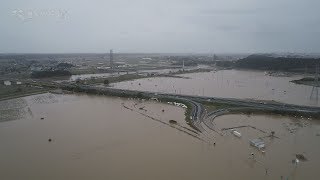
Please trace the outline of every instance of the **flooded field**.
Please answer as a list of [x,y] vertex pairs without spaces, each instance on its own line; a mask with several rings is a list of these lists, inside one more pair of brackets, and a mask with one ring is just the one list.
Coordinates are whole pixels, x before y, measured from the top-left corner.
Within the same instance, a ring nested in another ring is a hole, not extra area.
[[[130,99],[113,98],[101,96],[41,94],[13,100],[1,101],[0,112],[1,110],[0,136],[1,146],[0,179],[160,179],[204,179],[278,179],[282,176],[291,179],[317,179],[320,175],[316,168],[320,163],[320,158],[317,154],[320,150],[320,123],[314,120],[292,119],[286,117],[274,116],[251,115],[250,117],[243,115],[228,115],[219,117],[214,120],[217,129],[236,126],[246,124],[250,124],[266,131],[273,130],[278,138],[265,138],[266,144],[266,151],[264,155],[248,143],[249,139],[265,135],[249,128],[242,128],[238,129],[243,135],[240,139],[234,136],[228,131],[223,131],[224,137],[214,132],[199,134],[192,132],[184,119],[184,113],[185,109],[171,105],[150,101],[142,101]],[[295,165],[291,163],[295,153],[303,153],[309,160]],[[252,152],[256,154],[255,159],[249,157]],[[175,120],[177,124],[170,124],[169,120]]]
[[[127,74],[126,72],[121,72],[117,73],[107,73],[89,74],[73,75],[67,80],[70,81],[76,81],[77,79],[86,80],[84,79],[97,78],[105,78],[113,76],[117,76]],[[142,70],[134,71],[130,71],[128,74],[142,73],[146,73],[165,74],[177,72],[181,70],[180,66],[179,68],[175,68],[157,69]],[[209,66],[203,65],[197,65],[199,66],[186,67],[185,70],[193,70],[203,68],[210,68]]]
[[244,99],[248,98],[262,100],[273,100],[281,102],[300,105],[319,106],[318,99],[311,95],[312,87],[303,85],[298,85],[290,82],[291,80],[300,78],[299,76],[285,77],[277,77],[265,75],[265,72],[253,71],[226,70],[215,72],[196,73],[181,75],[190,79],[178,78],[160,77],[144,79],[140,79],[132,81],[122,82],[113,84],[113,88],[138,90],[167,93],[175,93],[193,95],[222,97],[239,98]]
[[[231,146],[225,149],[225,153],[229,154],[233,158],[240,158],[247,163],[248,167],[263,171],[268,174],[269,178],[264,179],[281,179],[281,175],[285,179],[318,179],[320,173],[315,167],[319,166],[320,162],[320,158],[319,154],[320,148],[320,121],[303,118],[292,118],[276,115],[269,116],[261,115],[253,115],[249,116],[243,115],[224,115],[213,120],[218,131],[224,128],[239,127],[234,129],[241,133],[241,137],[239,138],[232,134],[230,130],[221,130],[224,135],[222,139],[218,138],[219,139],[218,143],[222,146]],[[265,144],[266,148],[262,150],[259,150],[255,147],[249,145],[249,141],[257,138],[261,138]],[[301,161],[297,164],[291,162],[296,159],[296,154],[303,154],[307,159],[307,161]],[[248,152],[253,153],[255,161],[248,157]],[[274,137],[270,137],[271,130],[275,132]],[[240,127],[248,125],[248,127]]]

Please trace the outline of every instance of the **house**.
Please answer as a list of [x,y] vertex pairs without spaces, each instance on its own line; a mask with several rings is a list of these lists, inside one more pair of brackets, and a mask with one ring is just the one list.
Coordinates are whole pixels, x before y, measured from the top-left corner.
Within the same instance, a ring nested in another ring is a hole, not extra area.
[[260,139],[256,139],[250,140],[250,145],[251,145],[259,149],[261,149],[265,148],[265,143],[261,140],[263,139],[258,138]]
[[4,81],[4,85],[9,86],[11,85],[11,82],[9,81]]

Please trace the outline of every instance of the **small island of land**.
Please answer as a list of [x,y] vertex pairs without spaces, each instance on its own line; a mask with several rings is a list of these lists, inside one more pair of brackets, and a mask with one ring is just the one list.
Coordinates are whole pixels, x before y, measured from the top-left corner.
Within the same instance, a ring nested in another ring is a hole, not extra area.
[[290,81],[297,84],[301,84],[305,85],[312,86],[320,87],[320,83],[319,81],[315,81],[315,78],[311,77],[304,77],[306,78],[302,78],[297,80]]

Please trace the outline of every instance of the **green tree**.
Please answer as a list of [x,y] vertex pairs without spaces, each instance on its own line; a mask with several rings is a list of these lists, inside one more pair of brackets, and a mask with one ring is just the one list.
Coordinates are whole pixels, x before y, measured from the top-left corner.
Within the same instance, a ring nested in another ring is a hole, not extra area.
[[105,85],[109,85],[109,83],[110,83],[108,79],[105,79],[104,82]]
[[78,79],[77,78],[75,82],[77,83],[75,84],[78,84],[82,83],[82,80],[79,78]]
[[17,90],[17,92],[22,92],[23,91],[21,87],[18,87]]

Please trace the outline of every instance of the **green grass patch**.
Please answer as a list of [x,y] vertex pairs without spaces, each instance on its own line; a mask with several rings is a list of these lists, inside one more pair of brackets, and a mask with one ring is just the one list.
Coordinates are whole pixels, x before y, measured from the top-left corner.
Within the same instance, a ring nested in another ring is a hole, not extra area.
[[50,89],[46,88],[36,87],[32,86],[22,85],[17,85],[5,86],[1,85],[0,88],[0,100],[15,98],[31,95],[41,93],[46,92]]

